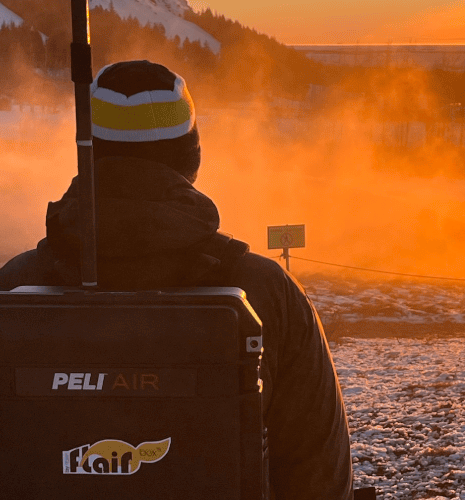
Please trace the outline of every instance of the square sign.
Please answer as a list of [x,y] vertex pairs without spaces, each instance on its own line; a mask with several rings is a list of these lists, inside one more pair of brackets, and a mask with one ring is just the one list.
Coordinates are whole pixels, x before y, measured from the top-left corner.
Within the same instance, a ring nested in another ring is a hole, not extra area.
[[268,249],[291,248],[301,248],[305,247],[305,225],[286,225],[284,226],[268,226]]

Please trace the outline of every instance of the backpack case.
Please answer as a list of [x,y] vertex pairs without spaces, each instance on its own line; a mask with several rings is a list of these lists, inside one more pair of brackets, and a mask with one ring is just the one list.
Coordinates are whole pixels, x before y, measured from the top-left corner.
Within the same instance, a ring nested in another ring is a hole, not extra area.
[[244,292],[236,288],[205,288],[135,292],[99,292],[53,287],[20,287],[10,292],[0,292],[0,471],[2,498],[67,499],[145,498],[169,500],[260,500],[268,498],[267,456],[266,437],[263,432],[259,367],[262,351],[261,322],[246,301]]

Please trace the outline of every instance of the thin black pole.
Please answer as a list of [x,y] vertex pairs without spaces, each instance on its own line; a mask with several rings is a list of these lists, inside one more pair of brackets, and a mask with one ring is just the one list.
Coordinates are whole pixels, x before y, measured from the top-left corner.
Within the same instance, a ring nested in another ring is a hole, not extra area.
[[285,258],[286,262],[286,270],[289,271],[290,271],[290,259],[289,248],[285,247],[284,249],[283,247],[283,257]]
[[76,139],[78,155],[79,199],[81,230],[81,277],[83,286],[88,288],[97,287],[96,217],[95,202],[94,171],[92,137],[90,86],[92,82],[92,74],[88,0],[71,0],[73,41],[71,45],[71,68],[72,80],[75,84],[76,118]]

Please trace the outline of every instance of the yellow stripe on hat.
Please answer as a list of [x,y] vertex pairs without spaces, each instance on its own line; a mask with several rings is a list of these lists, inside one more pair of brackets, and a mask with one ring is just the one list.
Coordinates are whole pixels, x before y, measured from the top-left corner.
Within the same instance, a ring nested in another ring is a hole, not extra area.
[[143,104],[132,106],[123,106],[103,101],[97,98],[92,98],[92,121],[94,125],[105,128],[119,130],[145,130],[161,128],[176,127],[190,120],[194,112],[194,108],[192,100],[187,90],[184,90],[182,98],[175,102],[159,102]]

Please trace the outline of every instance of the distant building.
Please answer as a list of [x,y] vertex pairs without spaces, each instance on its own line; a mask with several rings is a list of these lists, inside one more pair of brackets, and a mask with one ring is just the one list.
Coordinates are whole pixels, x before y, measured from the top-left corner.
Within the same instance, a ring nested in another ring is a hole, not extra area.
[[305,53],[308,58],[316,62],[333,65],[356,66],[374,67],[387,65],[401,67],[414,66],[429,69],[438,68],[450,71],[465,71],[465,45],[396,45],[392,44],[380,45],[338,45],[299,45],[294,48]]

